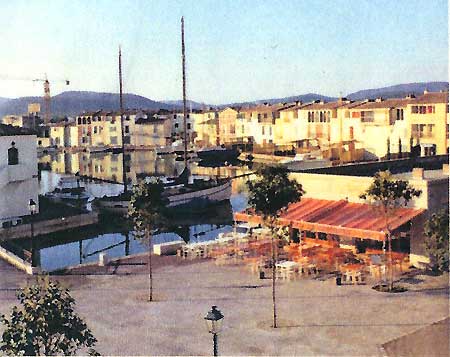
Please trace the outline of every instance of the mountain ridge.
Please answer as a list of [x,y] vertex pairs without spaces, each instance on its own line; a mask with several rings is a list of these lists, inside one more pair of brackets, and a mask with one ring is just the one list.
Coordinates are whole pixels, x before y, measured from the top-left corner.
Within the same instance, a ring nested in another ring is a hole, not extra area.
[[[52,97],[51,106],[52,115],[61,116],[67,115],[71,116],[79,114],[85,111],[104,110],[119,110],[119,94],[115,93],[86,91],[66,91]],[[379,97],[388,98],[399,97],[403,97],[408,94],[412,93],[417,95],[422,94],[425,89],[432,91],[448,90],[449,86],[449,82],[439,81],[432,82],[420,82],[401,84],[386,87],[370,89],[366,89],[350,93],[346,97],[351,100],[372,99]],[[291,103],[297,101],[301,101],[305,103],[316,100],[333,101],[338,98],[315,93],[305,93],[307,94],[295,95],[286,97],[237,102],[218,105],[212,105],[198,102],[192,100],[188,100],[188,109],[200,109],[212,107],[220,109],[229,106],[248,106],[266,103]],[[159,109],[171,109],[182,110],[182,101],[178,100],[156,101],[143,96],[130,93],[125,93],[124,98],[124,108],[137,108],[154,110]],[[33,96],[12,99],[0,97],[0,118],[5,115],[12,114],[18,115],[27,113],[27,107],[29,103],[40,103],[42,112],[44,109],[44,102],[43,97]]]

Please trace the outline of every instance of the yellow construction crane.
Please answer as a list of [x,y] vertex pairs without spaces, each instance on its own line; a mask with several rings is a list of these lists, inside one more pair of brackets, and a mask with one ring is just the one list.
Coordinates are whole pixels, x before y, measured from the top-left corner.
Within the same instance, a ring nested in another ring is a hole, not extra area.
[[[47,124],[50,122],[51,116],[51,102],[50,87],[50,83],[48,79],[46,73],[44,79],[38,78],[17,77],[13,77],[6,75],[0,75],[0,79],[4,80],[25,81],[39,82],[43,82],[44,92],[44,104],[45,110],[44,123]],[[70,81],[66,79],[62,80],[60,79],[58,80],[52,80],[52,82],[63,82],[67,85],[69,85]]]

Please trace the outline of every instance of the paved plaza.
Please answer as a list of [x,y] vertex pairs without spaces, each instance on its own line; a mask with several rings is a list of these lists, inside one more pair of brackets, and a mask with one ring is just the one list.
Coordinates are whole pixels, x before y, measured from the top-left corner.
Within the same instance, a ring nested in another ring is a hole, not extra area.
[[[383,354],[380,346],[386,342],[417,330],[449,315],[448,288],[448,275],[437,277],[418,275],[403,284],[409,288],[408,292],[396,294],[379,293],[373,290],[370,285],[336,286],[334,279],[299,279],[291,281],[281,281],[278,286],[279,329],[271,328],[272,305],[271,300],[271,280],[261,280],[242,266],[217,266],[211,260],[187,261],[172,257],[154,257],[154,285],[156,301],[151,303],[146,301],[147,281],[145,257],[137,257],[123,260],[104,268],[94,266],[72,270],[73,275],[53,276],[57,280],[70,287],[77,303],[77,311],[84,318],[98,340],[97,349],[102,355],[212,355],[212,337],[207,331],[203,317],[214,304],[224,313],[223,331],[219,337],[219,355],[300,355],[379,356]],[[16,288],[33,279],[2,262],[0,266],[0,313],[9,313],[10,307],[18,302],[15,298]]]

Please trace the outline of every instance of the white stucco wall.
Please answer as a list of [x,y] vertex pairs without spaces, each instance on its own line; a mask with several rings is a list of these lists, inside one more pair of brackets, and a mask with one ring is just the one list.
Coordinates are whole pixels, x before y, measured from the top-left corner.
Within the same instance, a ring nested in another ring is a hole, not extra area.
[[[18,136],[0,136],[0,222],[11,220],[22,216],[29,215],[29,210],[28,203],[31,198],[38,204],[38,192],[36,140],[36,135],[22,135]],[[8,150],[11,146],[11,142],[14,142],[19,154],[19,165],[8,165]]]

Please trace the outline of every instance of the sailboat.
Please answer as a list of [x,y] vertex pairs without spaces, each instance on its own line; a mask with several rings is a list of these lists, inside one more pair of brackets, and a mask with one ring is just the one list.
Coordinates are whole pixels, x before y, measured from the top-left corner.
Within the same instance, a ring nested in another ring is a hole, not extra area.
[[[231,196],[231,178],[211,178],[208,180],[193,178],[190,172],[188,162],[187,131],[186,79],[185,64],[184,18],[182,16],[181,21],[182,51],[183,105],[183,122],[184,130],[183,147],[184,169],[180,176],[172,179],[166,179],[164,183],[165,187],[163,194],[168,201],[167,206],[174,212],[194,212],[205,209],[213,204],[229,200]],[[126,171],[124,168],[124,193],[118,196],[99,200],[99,207],[111,212],[123,214],[127,212],[131,194],[127,194]],[[120,77],[121,82],[121,70],[119,70]]]

